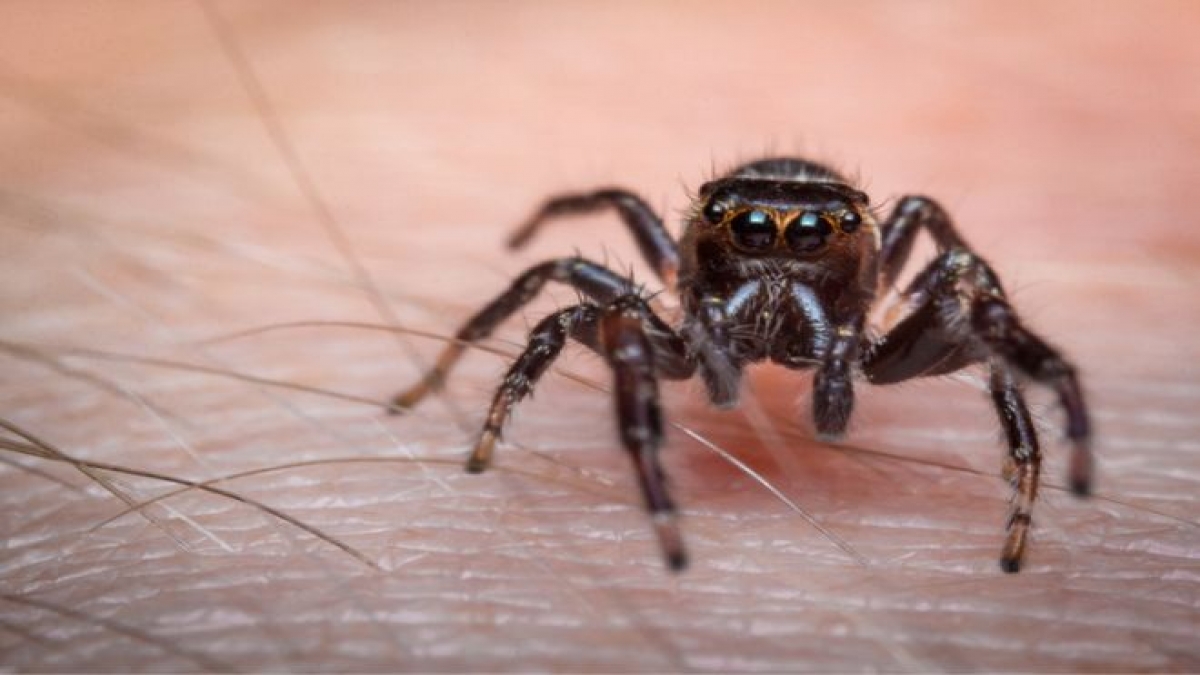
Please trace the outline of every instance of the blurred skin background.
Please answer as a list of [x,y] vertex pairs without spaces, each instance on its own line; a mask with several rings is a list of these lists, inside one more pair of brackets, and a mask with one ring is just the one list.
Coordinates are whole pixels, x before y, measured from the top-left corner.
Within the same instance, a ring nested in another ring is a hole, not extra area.
[[[1200,669],[1198,341],[1200,240],[1191,215],[1200,172],[1200,52],[1196,3],[543,3],[5,2],[0,5],[0,409],[4,427],[0,472],[0,665],[15,670],[1114,670]],[[554,224],[527,251],[504,252],[504,238],[548,193],[620,184],[644,195],[675,231],[692,190],[720,170],[764,154],[802,154],[848,170],[884,209],[908,192],[941,199],[968,239],[999,271],[1024,318],[1079,364],[1097,425],[1098,497],[1082,502],[1065,493],[1061,416],[1046,393],[1030,387],[1047,460],[1026,567],[1016,576],[998,572],[1009,488],[999,474],[1005,446],[978,374],[878,389],[861,384],[851,434],[840,448],[812,440],[807,375],[766,368],[752,372],[740,411],[712,411],[695,383],[664,386],[665,411],[673,422],[663,456],[694,564],[680,576],[666,573],[613,425],[604,365],[572,347],[513,421],[492,473],[467,477],[460,468],[495,386],[531,323],[576,295],[557,287],[512,320],[455,374],[445,395],[404,416],[387,417],[379,404],[415,379],[461,322],[531,263],[577,251],[651,280],[619,222],[605,215]],[[193,482],[205,485],[127,511]]]

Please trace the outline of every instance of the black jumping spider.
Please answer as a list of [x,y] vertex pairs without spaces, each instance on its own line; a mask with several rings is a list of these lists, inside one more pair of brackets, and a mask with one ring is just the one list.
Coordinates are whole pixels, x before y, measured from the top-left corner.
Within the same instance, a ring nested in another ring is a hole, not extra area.
[[[468,344],[486,337],[552,279],[573,286],[586,300],[549,315],[533,328],[528,345],[499,386],[467,471],[484,471],[512,407],[528,394],[570,337],[601,354],[612,368],[620,436],[634,462],[647,506],[670,567],[681,570],[687,560],[657,454],[663,434],[657,378],[686,379],[700,372],[712,403],[726,408],[736,403],[744,365],[768,359],[791,369],[815,368],[812,414],[820,436],[834,439],[844,433],[853,407],[852,382],[858,374],[875,385],[949,373],[977,363],[987,364],[994,404],[1007,438],[1014,497],[1000,562],[1007,573],[1019,570],[1038,486],[1041,459],[1036,431],[1016,380],[1021,376],[1052,387],[1066,413],[1066,435],[1073,444],[1069,482],[1078,495],[1089,492],[1091,469],[1088,414],[1074,369],[1058,352],[1020,323],[991,267],[960,238],[943,208],[927,197],[905,196],[879,225],[865,195],[834,170],[809,161],[782,158],[754,161],[702,186],[687,216],[683,238],[677,243],[642,199],[622,189],[553,197],[510,239],[513,248],[526,243],[543,223],[557,216],[615,208],[662,281],[680,295],[684,316],[677,330],[655,315],[631,279],[578,256],[553,260],[528,268],[511,287],[470,319],[421,382],[396,397],[396,406],[410,407],[441,384]],[[906,313],[879,336],[868,330],[866,317],[876,297],[894,285],[921,228],[931,234],[939,253],[900,294]]]

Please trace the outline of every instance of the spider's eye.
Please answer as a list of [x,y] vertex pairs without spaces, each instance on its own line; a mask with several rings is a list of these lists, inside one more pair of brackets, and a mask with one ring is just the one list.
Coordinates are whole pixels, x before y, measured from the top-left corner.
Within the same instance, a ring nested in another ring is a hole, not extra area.
[[851,211],[847,211],[839,218],[840,229],[846,233],[853,233],[862,223],[862,218],[857,212]]
[[807,253],[816,251],[824,246],[828,237],[832,233],[832,229],[828,222],[816,212],[808,211],[795,218],[788,227],[785,234],[789,247],[796,253]]
[[707,203],[703,209],[703,217],[711,224],[719,224],[724,217],[727,210],[724,204],[719,199],[715,198]]
[[765,211],[755,209],[741,213],[734,218],[730,226],[735,242],[741,247],[748,250],[763,250],[773,246],[776,230],[769,213]]

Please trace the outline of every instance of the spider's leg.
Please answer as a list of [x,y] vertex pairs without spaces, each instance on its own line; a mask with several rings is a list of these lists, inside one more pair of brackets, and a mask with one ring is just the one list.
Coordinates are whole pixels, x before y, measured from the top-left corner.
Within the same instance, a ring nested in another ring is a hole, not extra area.
[[615,209],[632,234],[643,256],[668,288],[674,288],[680,263],[680,258],[676,244],[667,231],[661,219],[642,198],[624,189],[608,188],[585,193],[564,194],[550,198],[512,235],[509,241],[510,247],[517,248],[524,245],[546,221],[569,214],[584,214],[611,207]]
[[663,340],[660,331],[666,327],[641,297],[631,294],[619,298],[603,309],[591,304],[578,305],[555,313],[542,320],[532,331],[526,349],[511,367],[497,390],[478,441],[465,466],[470,473],[483,472],[490,462],[506,421],[517,403],[528,395],[562,349],[568,337],[575,339],[603,355],[614,372],[614,392],[621,440],[633,459],[646,505],[670,567],[678,571],[686,565],[686,557],[676,519],[675,508],[666,489],[665,478],[658,460],[658,451],[663,438],[662,418],[659,406],[656,369],[665,361],[655,352],[678,347],[677,362],[686,365],[683,370],[663,372],[665,377],[686,378],[696,369],[685,357],[682,340],[672,334],[673,340]]
[[1014,494],[1012,509],[1008,522],[1008,536],[1001,555],[1000,565],[1005,572],[1013,573],[1019,570],[1032,520],[1031,514],[1039,483],[1041,456],[1036,432],[1028,409],[1012,375],[1001,361],[992,362],[990,386],[992,398],[1001,420],[1009,447],[1010,468]]
[[873,384],[891,384],[914,378],[948,373],[979,361],[985,356],[985,351],[970,339],[970,322],[966,320],[964,302],[955,288],[955,281],[978,259],[964,251],[940,255],[915,277],[902,296],[909,308],[908,313],[882,336],[867,347],[862,359],[864,373]]
[[599,345],[614,374],[614,391],[620,436],[635,465],[646,506],[670,568],[677,571],[685,568],[687,560],[677,522],[675,507],[667,491],[665,478],[657,455],[664,435],[655,367],[654,347],[646,331],[646,320],[649,310],[642,299],[635,296],[626,296],[606,307],[600,319]]
[[940,251],[956,248],[968,249],[967,245],[958,233],[945,209],[937,202],[927,197],[910,195],[902,198],[881,226],[881,242],[880,257],[882,284],[885,289],[893,284],[907,261],[917,235],[923,229],[929,232]]
[[1083,393],[1074,368],[1058,351],[1019,322],[1015,311],[1002,297],[984,297],[976,300],[972,308],[972,319],[975,331],[991,350],[1024,375],[1054,389],[1067,418],[1066,436],[1073,444],[1070,459],[1068,482],[1077,495],[1088,495],[1091,490],[1094,460],[1090,448],[1090,423]]
[[571,307],[554,313],[541,320],[531,331],[526,348],[509,369],[496,392],[479,438],[466,464],[467,472],[476,473],[484,471],[490,462],[496,442],[500,438],[504,425],[516,404],[530,393],[537,382],[561,351],[568,337],[573,334],[595,334],[599,311],[596,306],[584,304]]
[[547,282],[552,280],[571,285],[586,297],[601,303],[606,303],[620,296],[635,292],[634,284],[628,279],[596,263],[577,257],[551,260],[531,267],[516,278],[508,289],[471,317],[456,333],[456,341],[447,345],[438,358],[433,368],[417,383],[394,397],[392,411],[413,406],[430,393],[440,388],[449,372],[465,352],[469,344],[489,336],[498,325],[534,298]]
[[[1090,490],[1093,460],[1090,448],[1090,423],[1080,384],[1073,368],[1057,351],[1035,334],[1021,326],[1014,312],[1005,300],[1001,285],[985,262],[971,251],[944,209],[934,200],[919,195],[902,198],[881,228],[881,280],[885,288],[892,285],[907,260],[917,233],[923,228],[930,233],[943,256],[952,251],[960,251],[972,257],[988,276],[989,295],[997,300],[991,306],[972,309],[972,316],[988,325],[977,325],[977,330],[993,349],[1003,355],[1022,373],[1054,389],[1066,416],[1066,436],[1072,444],[1069,481],[1076,494],[1087,494]],[[919,312],[924,290],[916,290],[920,284],[917,278],[906,295],[915,308],[911,315]],[[952,358],[946,358],[940,373],[954,370]]]
[[[984,360],[992,364],[991,394],[1008,440],[1014,473],[1015,502],[1001,564],[1006,571],[1015,572],[1019,567],[1031,518],[1032,503],[1036,495],[1040,461],[1035,429],[1013,377],[1014,371],[1055,388],[1068,413],[1068,433],[1074,433],[1076,420],[1083,420],[1082,432],[1086,432],[1086,411],[1071,367],[1053,349],[1019,324],[992,271],[982,259],[960,248],[943,253],[915,278],[904,296],[913,300],[910,313],[881,338],[867,348],[862,361],[864,373],[873,384],[890,384],[918,377],[945,374]],[[1076,445],[1072,460],[1072,484],[1077,493],[1086,494],[1089,480],[1086,446]]]
[[[478,442],[467,464],[468,472],[479,473],[487,467],[504,425],[516,404],[530,393],[538,380],[561,351],[569,336],[611,361],[610,348],[601,331],[601,310],[594,304],[581,304],[561,310],[544,318],[531,331],[526,348],[509,369],[495,395]],[[639,333],[651,347],[643,352],[652,360],[651,367],[669,379],[686,379],[694,373],[695,365],[688,357],[685,343],[651,309],[643,298],[633,293],[619,297],[609,306],[628,313],[635,312],[639,320]]]

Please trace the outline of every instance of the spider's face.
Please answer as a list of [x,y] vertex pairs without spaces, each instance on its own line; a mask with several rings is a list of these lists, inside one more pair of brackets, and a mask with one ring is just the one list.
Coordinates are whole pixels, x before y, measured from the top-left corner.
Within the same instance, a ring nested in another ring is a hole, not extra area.
[[871,220],[865,194],[839,184],[736,180],[708,184],[701,189],[698,225],[706,229],[709,237],[722,241],[740,254],[754,256],[819,257],[834,247],[849,245]]
[[749,205],[727,210],[710,204],[705,210],[705,217],[708,223],[723,230],[731,244],[741,252],[750,254],[777,253],[804,256],[818,254],[825,250],[836,237],[851,235],[863,224],[863,215],[844,203],[834,202],[829,204],[811,205],[803,208],[787,209],[758,205]]

